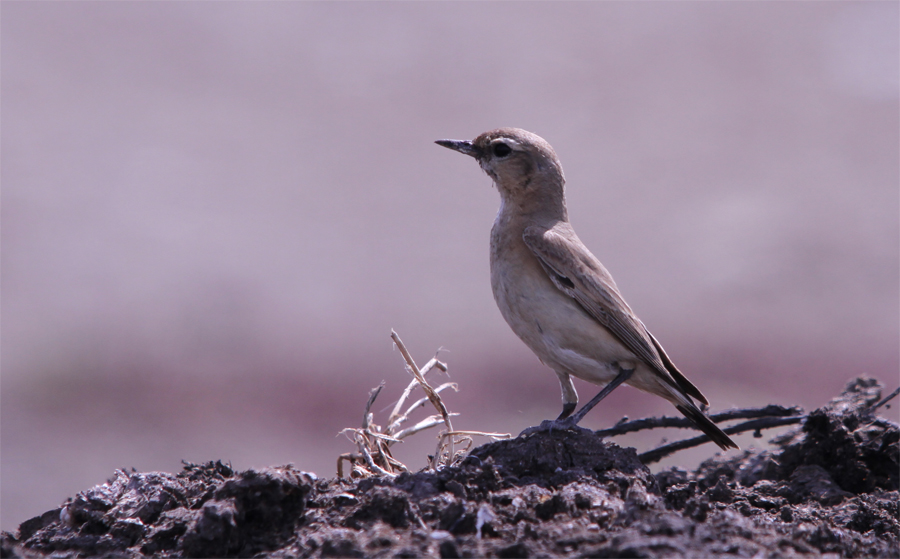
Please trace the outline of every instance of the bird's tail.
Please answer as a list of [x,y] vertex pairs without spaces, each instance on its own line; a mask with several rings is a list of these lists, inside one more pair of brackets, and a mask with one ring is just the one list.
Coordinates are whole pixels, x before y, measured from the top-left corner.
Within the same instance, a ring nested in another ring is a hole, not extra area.
[[739,449],[738,445],[700,410],[691,403],[687,405],[679,404],[675,404],[676,409],[695,424],[695,426],[705,434],[724,451],[730,448]]

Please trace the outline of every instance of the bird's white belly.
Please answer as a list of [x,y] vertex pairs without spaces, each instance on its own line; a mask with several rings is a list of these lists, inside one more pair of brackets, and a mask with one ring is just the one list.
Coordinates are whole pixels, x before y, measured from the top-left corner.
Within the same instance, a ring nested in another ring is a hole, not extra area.
[[539,354],[543,353],[542,361],[556,371],[565,372],[587,381],[598,384],[606,384],[616,377],[618,372],[613,366],[611,361],[601,360],[585,355],[577,350],[559,346],[553,336],[544,336],[542,341],[544,350],[540,352],[536,348],[531,349]]
[[[494,277],[494,296],[502,315],[516,335],[537,355],[542,362],[556,371],[566,373],[593,383],[604,384],[612,380],[618,372],[612,364],[621,361],[632,361],[636,358],[607,330],[585,312],[574,300],[557,289],[540,269],[538,274],[523,273],[514,278]],[[511,290],[510,281],[519,283]]]

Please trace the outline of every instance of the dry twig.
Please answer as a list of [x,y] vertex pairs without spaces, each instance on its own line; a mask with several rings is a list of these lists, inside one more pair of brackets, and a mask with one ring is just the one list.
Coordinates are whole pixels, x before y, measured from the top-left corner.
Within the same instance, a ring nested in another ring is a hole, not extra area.
[[900,388],[898,388],[892,392],[892,393],[875,404],[868,408],[867,412],[872,413],[880,407],[885,405],[891,400],[896,397],[900,394]]
[[[343,462],[348,462],[351,467],[351,476],[366,477],[373,475],[393,476],[408,470],[405,465],[393,458],[389,447],[407,437],[429,428],[444,424],[447,428],[439,436],[437,449],[430,465],[434,469],[455,463],[472,445],[472,436],[487,436],[495,439],[510,438],[510,434],[488,433],[473,431],[454,431],[450,419],[456,413],[450,413],[438,394],[448,388],[459,390],[455,383],[449,382],[433,388],[424,378],[433,368],[447,372],[447,366],[435,357],[420,369],[396,333],[392,329],[391,336],[414,378],[408,385],[394,406],[385,429],[374,423],[371,407],[384,386],[383,382],[371,392],[365,408],[362,425],[359,429],[349,428],[341,431],[357,444],[358,453],[346,453],[338,456],[337,467],[338,478],[343,478]],[[423,406],[429,401],[438,412],[405,429],[400,429],[413,411]],[[416,386],[421,386],[426,396],[417,400],[401,413],[408,398]],[[459,453],[454,450],[455,445],[465,444]]]
[[[418,379],[414,378],[408,385],[397,402],[388,420],[388,425],[392,425],[410,412],[416,405],[411,406],[404,415],[399,414],[400,410],[413,389],[419,385]],[[435,368],[447,373],[447,365],[439,361],[434,356],[421,370],[423,377]],[[458,390],[454,383],[453,390]],[[441,391],[445,385],[436,390]],[[392,329],[392,337],[396,334]]]
[[[421,398],[411,405],[408,408],[403,414],[395,415],[397,409],[395,406],[395,412],[392,413],[388,423],[388,431],[395,431],[399,426],[407,420],[410,413],[419,407],[420,407],[430,400],[426,397],[425,398]],[[455,383],[445,383],[434,390],[439,393],[447,388],[451,388],[455,391],[458,391],[458,385]],[[405,399],[408,395],[408,391],[405,391],[403,396],[398,400],[398,404],[402,404]],[[415,378],[412,383],[418,383]]]
[[[415,362],[396,332],[392,330],[391,337],[406,361],[410,371],[422,387],[428,398],[441,415],[444,423],[449,431],[453,431],[448,410],[436,391],[427,383],[421,370],[416,366]],[[442,448],[440,441],[432,463],[432,468],[437,469]],[[449,446],[449,455],[452,457],[454,453],[452,439],[450,439]]]
[[[756,419],[723,429],[724,432],[730,435],[748,431],[753,431],[800,423],[806,419],[806,415],[785,417],[769,417]],[[711,440],[708,436],[702,435],[693,438],[687,439],[664,445],[638,455],[639,459],[645,464],[654,463],[675,452],[703,444]]]
[[444,465],[449,466],[457,463],[468,454],[468,452],[474,442],[473,436],[483,436],[488,437],[494,440],[507,440],[512,438],[511,434],[507,433],[499,433],[475,431],[445,431],[440,436],[439,449],[443,448],[444,441],[453,437],[458,437],[455,442],[458,444],[466,445],[454,455],[448,455],[447,459]]
[[[606,429],[595,431],[596,435],[603,437],[614,436],[646,429],[663,428],[693,428],[695,424],[685,417],[671,417],[665,416],[645,418],[631,421],[621,421],[613,427]],[[768,417],[774,417],[797,416],[803,413],[800,407],[787,407],[776,405],[769,405],[762,408],[746,408],[729,410],[709,415],[710,419],[716,423],[736,419],[746,419]]]

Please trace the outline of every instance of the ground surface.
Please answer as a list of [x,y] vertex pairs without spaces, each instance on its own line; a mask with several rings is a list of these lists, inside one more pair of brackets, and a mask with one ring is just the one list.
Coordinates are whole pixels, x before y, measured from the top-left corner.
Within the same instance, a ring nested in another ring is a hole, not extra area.
[[874,379],[853,380],[841,396],[810,414],[800,429],[778,438],[776,451],[747,451],[730,458],[711,458],[693,472],[672,469],[653,476],[634,452],[588,434],[557,431],[477,447],[460,466],[435,472],[348,481],[319,479],[288,466],[237,472],[220,463],[189,465],[180,474],[119,472],[106,484],[84,491],[61,507],[22,523],[17,534],[2,534],[3,557],[157,556],[164,557],[270,556],[275,557],[551,557],[784,556],[831,553],[849,557],[900,557],[900,520],[898,516],[898,427],[868,409],[880,399],[880,387]]

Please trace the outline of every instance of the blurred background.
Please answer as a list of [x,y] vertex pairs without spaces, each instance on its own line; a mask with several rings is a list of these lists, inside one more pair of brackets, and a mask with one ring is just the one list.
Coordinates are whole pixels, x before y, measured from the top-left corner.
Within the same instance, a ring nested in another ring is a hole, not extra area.
[[[558,381],[507,328],[493,302],[488,277],[488,235],[500,198],[473,160],[434,145],[436,138],[469,139],[496,126],[521,126],[552,143],[565,166],[571,219],[581,238],[613,273],[625,297],[680,367],[719,409],[775,403],[815,408],[840,392],[848,378],[868,373],[895,389],[898,381],[898,237],[898,105],[898,3],[809,3],[297,3],[3,2],[0,26],[2,81],[2,325],[0,413],[1,527],[5,530],[108,478],[117,467],[178,472],[182,461],[224,460],[241,469],[287,463],[332,478],[337,455],[356,448],[338,431],[359,425],[369,390],[384,379],[386,386],[374,407],[379,422],[410,379],[388,335],[394,327],[421,365],[439,350],[461,392],[445,395],[457,428],[517,432],[560,411]],[[625,386],[590,414],[584,424],[597,429],[629,417],[677,413],[668,403]],[[415,469],[437,442],[432,431],[397,447],[397,456]],[[643,450],[688,433],[672,431],[619,440]],[[663,462],[688,468],[717,450],[708,445]],[[744,447],[766,443],[747,435],[737,440]],[[598,389],[580,382],[582,402]]]

